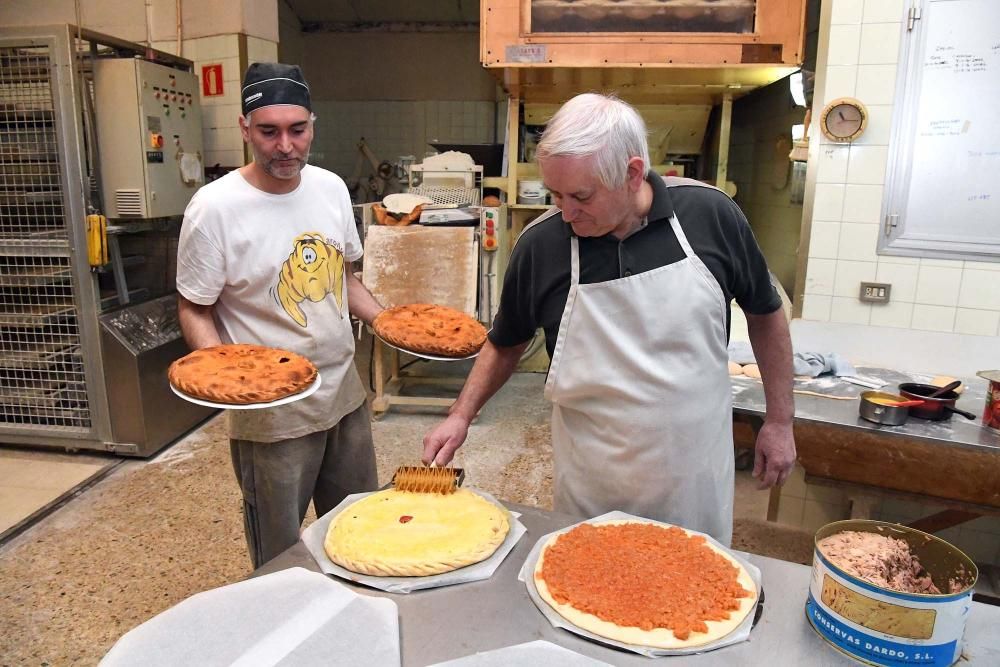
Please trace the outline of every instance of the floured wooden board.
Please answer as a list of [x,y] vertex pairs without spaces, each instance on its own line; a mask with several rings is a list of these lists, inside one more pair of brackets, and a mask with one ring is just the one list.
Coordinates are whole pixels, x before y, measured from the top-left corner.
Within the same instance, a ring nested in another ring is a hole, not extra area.
[[478,268],[478,250],[473,227],[444,227],[436,228],[419,226],[401,227],[371,226],[368,230],[365,246],[363,283],[383,306],[390,307],[415,303],[425,303],[443,305],[476,316]]

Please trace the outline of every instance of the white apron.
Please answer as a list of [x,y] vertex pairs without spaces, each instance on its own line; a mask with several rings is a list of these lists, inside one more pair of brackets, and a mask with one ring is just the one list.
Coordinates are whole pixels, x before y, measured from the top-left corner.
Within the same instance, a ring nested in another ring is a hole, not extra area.
[[734,483],[731,382],[728,373],[725,298],[715,278],[692,250],[675,215],[669,222],[685,254],[685,259],[653,270],[607,282],[579,285],[579,239],[572,237],[571,284],[544,392],[553,405],[552,423],[555,507],[561,511],[591,518],[614,509],[708,533],[726,546],[731,542]]

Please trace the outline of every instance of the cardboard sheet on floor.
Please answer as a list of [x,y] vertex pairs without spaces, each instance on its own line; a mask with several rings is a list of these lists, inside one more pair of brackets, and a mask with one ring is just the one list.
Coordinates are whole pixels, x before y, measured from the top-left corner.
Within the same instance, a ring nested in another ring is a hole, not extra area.
[[311,665],[349,664],[394,667],[401,665],[397,606],[392,600],[362,596],[323,575],[300,568],[292,568],[197,594],[145,622],[121,637],[99,664],[103,667],[141,665],[145,667],[184,665],[243,665],[255,667],[280,664]]
[[365,244],[363,283],[386,308],[414,303],[427,303],[447,306],[475,316],[476,308],[478,273],[478,247],[474,227],[427,227],[421,226],[391,227],[375,225],[368,228]]

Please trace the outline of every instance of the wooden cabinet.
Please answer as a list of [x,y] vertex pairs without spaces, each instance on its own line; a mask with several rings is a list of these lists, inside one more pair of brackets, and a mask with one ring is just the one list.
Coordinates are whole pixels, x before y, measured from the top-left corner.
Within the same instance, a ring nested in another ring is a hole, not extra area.
[[613,67],[674,68],[681,66],[797,65],[802,60],[806,0],[483,0],[481,14],[481,61],[486,68],[579,67]]
[[[721,113],[710,145],[719,145],[714,184],[727,190],[729,122],[733,100],[795,72],[803,58],[806,0],[481,0],[481,63],[495,76],[508,95],[507,176],[487,184],[505,189],[510,204],[516,201],[518,180],[536,177],[532,165],[518,162],[522,103],[525,118],[535,109],[555,108],[575,94],[589,91],[612,92],[640,109],[654,138],[659,130],[674,143],[681,135],[700,140],[707,123],[707,111],[717,106]],[[512,205],[514,230],[535,211]],[[674,145],[654,156],[656,146],[650,145],[654,164],[663,161],[663,154],[688,153]],[[657,120],[646,109],[670,109],[669,121]],[[701,122],[700,133],[687,131],[695,121]]]

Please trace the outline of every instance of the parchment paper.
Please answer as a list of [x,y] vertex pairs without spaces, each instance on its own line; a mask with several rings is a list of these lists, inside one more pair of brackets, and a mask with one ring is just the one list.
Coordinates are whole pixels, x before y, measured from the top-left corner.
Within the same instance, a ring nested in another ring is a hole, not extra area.
[[[749,638],[761,592],[761,574],[759,569],[747,561],[738,553],[726,548],[709,535],[695,531],[690,532],[701,536],[731,556],[745,568],[756,586],[757,600],[742,623],[731,633],[720,639],[701,646],[679,649],[665,649],[622,643],[589,632],[569,622],[549,606],[540,596],[535,585],[534,572],[542,548],[552,536],[567,532],[579,524],[575,524],[561,530],[542,536],[536,543],[529,554],[519,574],[519,580],[525,582],[529,596],[538,608],[553,626],[562,628],[595,641],[652,657],[693,654],[706,652],[743,641]],[[653,521],[618,511],[614,511],[579,523],[595,523],[614,520],[630,520],[668,526],[664,523]]]
[[490,651],[482,652],[429,666],[434,667],[534,667],[542,665],[546,667],[610,667],[609,663],[585,656],[555,644],[542,640],[529,642]]
[[292,568],[194,595],[133,629],[120,638],[100,663],[102,667],[132,666],[153,667],[173,667],[177,665],[263,667],[274,665],[299,666],[345,664],[397,667],[401,664],[399,636],[398,608],[392,600],[358,595],[345,586],[323,575],[300,568]]

